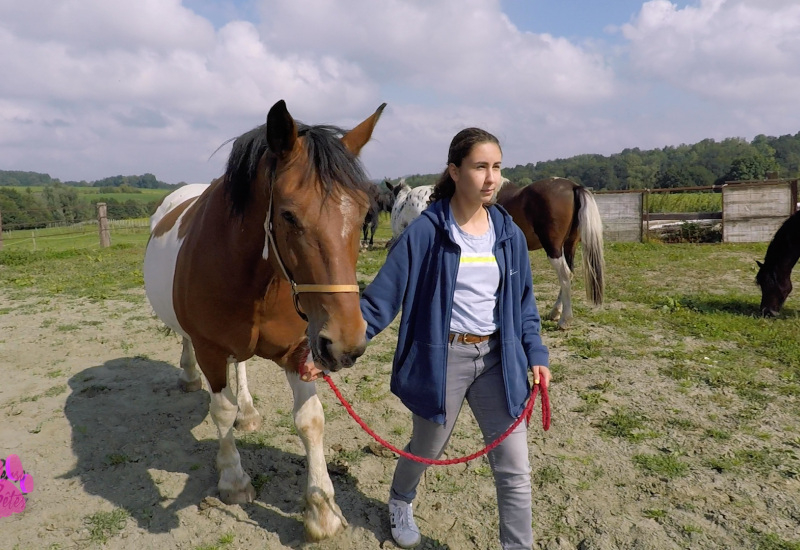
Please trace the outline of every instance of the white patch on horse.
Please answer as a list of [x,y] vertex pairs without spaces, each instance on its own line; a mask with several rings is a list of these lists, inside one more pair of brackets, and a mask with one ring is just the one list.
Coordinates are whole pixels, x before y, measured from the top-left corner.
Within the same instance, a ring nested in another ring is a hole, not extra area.
[[403,183],[404,187],[398,192],[392,211],[391,217],[393,238],[397,238],[407,226],[423,212],[427,208],[428,200],[432,193],[433,189],[432,185],[420,186],[412,189]]
[[[184,239],[179,236],[180,226],[184,217],[189,210],[189,205],[183,211],[169,230],[157,236],[152,236],[147,245],[143,269],[146,295],[154,311],[163,322],[177,333],[188,338],[188,336],[179,324],[174,310],[172,293],[174,276],[179,252]],[[180,188],[167,196],[151,218],[151,228],[155,228],[163,217],[174,208],[189,200],[194,201],[208,188],[209,184],[192,184]]]
[[340,203],[340,211],[342,215],[343,221],[341,235],[342,240],[348,238],[348,228],[358,225],[358,209],[354,200],[349,195],[343,194]]

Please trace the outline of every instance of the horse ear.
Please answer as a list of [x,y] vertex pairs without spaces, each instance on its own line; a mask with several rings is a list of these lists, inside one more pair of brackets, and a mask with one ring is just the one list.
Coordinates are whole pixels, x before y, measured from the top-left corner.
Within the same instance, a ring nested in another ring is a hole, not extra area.
[[284,100],[280,100],[271,108],[267,116],[267,143],[270,150],[274,153],[280,156],[288,153],[293,150],[297,137],[297,129],[294,120],[289,113]]
[[757,265],[760,267],[758,268],[763,268],[763,263],[759,262],[761,261],[755,260]]
[[349,151],[355,155],[359,154],[361,149],[370,139],[375,126],[387,104],[383,103],[379,107],[372,115],[342,137],[342,142]]
[[388,189],[389,191],[393,191],[394,188],[388,179],[386,179],[385,181],[384,179],[384,184]]

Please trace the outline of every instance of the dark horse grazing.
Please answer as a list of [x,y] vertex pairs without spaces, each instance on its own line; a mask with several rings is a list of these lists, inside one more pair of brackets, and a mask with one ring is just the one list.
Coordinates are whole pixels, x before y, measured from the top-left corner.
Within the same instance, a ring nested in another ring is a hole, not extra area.
[[[198,390],[202,385],[198,364],[211,390],[210,414],[219,431],[220,446],[216,461],[221,499],[227,503],[251,502],[256,494],[241,464],[233,434],[233,426],[254,429],[260,420],[247,390],[245,361],[255,355],[275,361],[284,370],[294,397],[293,419],[306,451],[308,465],[305,523],[308,539],[317,540],[334,535],[346,522],[334,500],[334,490],[327,471],[323,445],[324,415],[313,383],[302,382],[296,371],[309,346],[316,362],[333,371],[352,366],[365,349],[365,324],[361,315],[355,267],[359,250],[359,230],[368,205],[368,180],[356,156],[369,140],[385,104],[350,132],[329,126],[308,126],[296,123],[280,100],[270,110],[265,124],[235,139],[224,176],[207,185],[188,186],[194,191],[176,191],[183,200],[167,199],[157,212],[145,255],[144,274],[147,296],[157,315],[183,337],[182,379],[185,389]],[[238,381],[236,396],[228,384],[228,365],[234,365]]]
[[800,212],[796,212],[784,222],[775,234],[767,249],[763,263],[756,261],[759,267],[755,282],[760,286],[762,293],[760,309],[763,316],[777,316],[785,301],[792,290],[791,273],[800,256]]
[[377,185],[369,186],[370,206],[365,217],[362,229],[363,236],[362,240],[362,244],[372,248],[374,240],[374,235],[378,225],[381,212],[391,212],[395,200],[395,196],[391,189],[389,180],[383,182],[389,187],[382,189]]
[[544,249],[559,278],[560,292],[550,315],[550,320],[558,320],[559,328],[565,328],[573,316],[570,292],[570,282],[572,277],[575,251],[579,240],[583,243],[584,276],[587,296],[594,305],[602,305],[604,288],[604,268],[602,222],[592,193],[584,187],[564,178],[549,178],[534,182],[522,188],[511,185],[502,185],[496,200],[509,212],[526,237],[529,250]]

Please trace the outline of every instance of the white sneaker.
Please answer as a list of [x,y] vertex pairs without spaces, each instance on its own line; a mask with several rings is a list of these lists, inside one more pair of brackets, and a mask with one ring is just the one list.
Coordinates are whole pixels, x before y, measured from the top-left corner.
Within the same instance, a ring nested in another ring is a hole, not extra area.
[[412,508],[412,504],[400,500],[390,499],[388,504],[391,527],[391,533],[394,540],[401,548],[413,548],[419,544],[421,540],[421,536],[418,528],[415,523]]

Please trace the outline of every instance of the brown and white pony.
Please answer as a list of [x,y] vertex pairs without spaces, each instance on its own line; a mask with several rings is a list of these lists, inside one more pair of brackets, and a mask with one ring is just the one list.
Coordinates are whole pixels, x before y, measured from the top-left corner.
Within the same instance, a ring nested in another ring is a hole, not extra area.
[[[296,371],[309,346],[316,363],[332,372],[352,365],[365,349],[365,323],[361,315],[355,267],[359,250],[360,228],[368,206],[367,187],[370,183],[356,155],[369,140],[385,104],[350,132],[329,126],[306,126],[294,121],[282,100],[270,109],[265,124],[235,139],[224,176],[207,185],[186,186],[167,198],[155,216],[144,260],[144,277],[147,296],[158,317],[183,337],[181,385],[187,390],[201,389],[203,373],[211,391],[210,414],[219,431],[220,447],[216,459],[220,497],[227,503],[251,502],[256,495],[236,448],[232,427],[253,430],[261,423],[246,384],[245,361],[255,355],[274,361],[284,370],[294,397],[293,419],[306,450],[309,471],[306,493],[305,529],[309,539],[317,540],[334,535],[346,522],[334,500],[334,491],[325,462],[323,444],[324,415],[314,384],[301,381]],[[236,370],[237,396],[228,384],[229,364]]]
[[553,177],[534,182],[526,186],[503,185],[497,196],[497,202],[507,210],[525,235],[528,247],[531,251],[543,248],[559,279],[560,292],[549,316],[551,320],[557,320],[559,328],[566,328],[573,317],[570,289],[575,251],[579,241],[583,243],[584,278],[587,296],[594,305],[601,305],[603,300],[604,283],[603,231],[601,218],[591,191],[567,179]]

